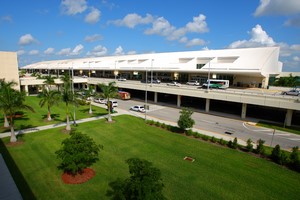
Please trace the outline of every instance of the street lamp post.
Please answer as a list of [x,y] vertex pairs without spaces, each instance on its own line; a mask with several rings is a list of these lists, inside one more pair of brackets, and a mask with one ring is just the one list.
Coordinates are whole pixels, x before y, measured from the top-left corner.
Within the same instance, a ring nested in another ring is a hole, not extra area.
[[146,79],[148,79],[147,74],[147,66],[146,68],[146,75],[145,79],[146,77],[145,85],[146,83],[145,96],[145,122],[147,119],[147,91],[148,93],[147,88],[147,84],[148,80]]
[[210,66],[211,58],[209,58],[209,64],[208,75],[207,88],[207,92],[209,92],[210,82]]

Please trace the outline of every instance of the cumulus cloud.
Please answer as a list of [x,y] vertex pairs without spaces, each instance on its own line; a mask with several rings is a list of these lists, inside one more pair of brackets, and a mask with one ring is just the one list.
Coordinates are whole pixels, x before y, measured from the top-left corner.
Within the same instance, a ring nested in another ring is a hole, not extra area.
[[118,46],[115,51],[114,54],[115,55],[124,55],[124,52],[122,47],[120,46]]
[[85,22],[92,24],[94,24],[98,22],[100,18],[101,12],[97,9],[92,7],[90,13],[86,15],[85,20]]
[[35,43],[37,43],[37,40],[30,34],[26,34],[22,36],[19,38],[19,45],[29,45]]
[[38,55],[39,54],[39,50],[31,50],[31,52],[30,50],[28,54],[31,55]]
[[256,10],[254,14],[255,16],[274,15],[288,15],[300,13],[300,1],[298,0],[260,0],[260,3]]
[[83,52],[84,46],[80,44],[76,46],[73,50],[71,54],[72,55],[77,55],[81,54],[82,50]]
[[143,24],[148,24],[152,22],[153,20],[153,19],[152,15],[148,14],[147,13],[145,17],[143,17],[135,13],[132,13],[127,15],[122,19],[117,20],[109,22],[118,26],[125,26],[129,28],[133,28],[138,25]]
[[272,37],[269,36],[266,31],[264,31],[262,27],[259,25],[257,25],[249,32],[250,38],[249,40],[240,40],[232,42],[228,47],[229,48],[249,48],[253,47],[274,46],[279,46],[280,48],[280,56],[284,64],[284,68],[285,66],[288,71],[293,71],[297,70],[299,71],[300,62],[296,59],[300,57],[300,44],[294,44],[290,45],[286,43],[280,42],[275,42]]
[[55,49],[51,47],[47,48],[44,52],[44,54],[49,55],[54,54],[54,51]]
[[18,56],[24,55],[26,53],[25,50],[18,50],[17,53]]
[[62,12],[67,15],[75,15],[83,12],[88,8],[87,5],[87,1],[85,0],[62,0],[61,4]]
[[8,16],[3,16],[1,17],[1,21],[8,22],[13,22],[13,20],[11,16],[7,15]]
[[89,42],[94,42],[102,39],[102,36],[98,34],[93,34],[95,35],[89,35],[85,37],[84,41]]
[[88,51],[86,55],[90,57],[94,57],[92,56],[98,57],[103,56],[107,54],[107,48],[100,45],[99,45],[95,47],[94,47],[92,51]]
[[57,55],[64,56],[75,56],[81,54],[84,48],[84,46],[80,44],[76,46],[73,50],[70,48],[65,48],[60,50],[57,54]]
[[264,31],[260,25],[256,25],[251,31],[250,33],[251,37],[249,40],[239,40],[234,42],[229,45],[229,48],[242,48],[251,47],[268,46],[272,46],[276,45],[272,37],[271,37]]
[[186,47],[198,46],[202,46],[207,43],[205,41],[201,39],[196,38],[191,40],[186,42]]
[[155,20],[154,20],[152,24],[152,28],[145,31],[145,34],[155,34],[159,35],[166,36],[170,34],[174,31],[176,30],[176,28],[170,24],[167,20],[162,17],[160,17]]
[[194,17],[193,18],[193,22],[190,22],[186,24],[186,31],[189,32],[201,33],[208,32],[209,30],[207,26],[207,24],[205,20],[206,20],[206,16],[202,14],[198,15],[200,16]]

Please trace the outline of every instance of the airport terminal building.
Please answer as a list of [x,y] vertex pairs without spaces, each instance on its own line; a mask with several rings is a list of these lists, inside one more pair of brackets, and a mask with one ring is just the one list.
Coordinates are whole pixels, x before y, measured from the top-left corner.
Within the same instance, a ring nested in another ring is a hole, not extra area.
[[208,77],[212,79],[218,79],[229,80],[232,87],[260,87],[265,88],[268,86],[269,78],[278,74],[282,71],[282,64],[279,60],[279,47],[263,47],[259,48],[228,49],[220,50],[215,50],[193,51],[179,52],[159,53],[113,56],[63,60],[45,61],[32,64],[20,68],[25,69],[29,72],[39,72],[45,74],[52,74],[57,75],[61,74],[66,70],[72,70],[75,76],[84,76],[102,78],[110,78],[123,77],[129,80],[145,80],[148,71],[148,77],[152,76],[164,82],[174,81],[185,82],[195,80],[199,81],[201,84],[207,81]]

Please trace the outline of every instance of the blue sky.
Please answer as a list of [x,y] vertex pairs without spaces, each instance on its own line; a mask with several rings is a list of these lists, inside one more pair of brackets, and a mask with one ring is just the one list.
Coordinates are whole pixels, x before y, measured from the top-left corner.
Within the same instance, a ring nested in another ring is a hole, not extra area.
[[300,71],[300,0],[294,0],[171,0],[30,0],[1,0],[0,13],[0,51],[14,51],[18,52],[19,67],[32,63],[47,60],[132,54],[202,50],[267,46],[281,46],[280,59],[283,63],[283,71]]

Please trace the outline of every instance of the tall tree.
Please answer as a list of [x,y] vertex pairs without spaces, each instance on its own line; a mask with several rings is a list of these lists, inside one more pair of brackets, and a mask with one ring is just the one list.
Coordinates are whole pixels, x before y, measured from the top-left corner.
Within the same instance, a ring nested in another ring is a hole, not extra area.
[[[17,86],[17,83],[13,81],[6,82],[4,79],[1,79],[0,82],[0,94],[1,96],[1,92],[6,90],[4,89],[6,88],[13,88],[16,84]],[[5,112],[4,108],[0,107],[0,108],[3,112],[4,116],[4,127],[9,127],[9,123],[7,117],[6,110]]]
[[58,105],[60,98],[60,92],[59,92],[55,90],[48,90],[44,88],[42,91],[42,93],[40,93],[38,97],[42,98],[41,99],[39,103],[40,106],[43,107],[46,105],[47,105],[47,112],[48,110],[47,116],[47,120],[49,121],[53,120],[51,118],[51,107],[55,105]]
[[50,90],[52,85],[55,85],[55,77],[50,75],[51,74],[48,75],[43,77],[43,79],[45,79],[43,83],[46,84],[47,89]]
[[162,182],[161,173],[159,169],[152,166],[151,162],[137,158],[132,158],[125,161],[129,166],[129,172],[131,176],[123,181],[124,180],[118,179],[114,182],[108,183],[112,190],[108,190],[106,195],[112,199],[128,199],[141,200],[145,199],[150,200],[162,200],[166,199],[162,192],[164,185]]
[[65,73],[61,78],[61,79],[63,82],[63,89],[61,94],[62,96],[62,101],[65,102],[66,108],[66,121],[67,119],[66,126],[66,130],[69,131],[71,130],[70,122],[70,118],[69,105],[70,104],[74,103],[74,97],[73,93],[71,89],[71,79],[69,74]]
[[34,112],[34,109],[30,106],[25,104],[25,96],[26,96],[25,92],[18,91],[9,87],[3,87],[5,88],[1,89],[0,102],[1,107],[5,112],[8,116],[10,123],[9,121],[11,131],[11,135],[10,142],[16,142],[17,140],[14,130],[14,123],[15,113],[20,110],[29,110],[33,112]]
[[115,86],[116,83],[114,82],[110,82],[108,85],[104,84],[103,83],[98,85],[102,91],[101,96],[107,100],[108,112],[108,121],[111,122],[112,122],[111,114],[110,109],[112,105],[111,104],[110,99],[116,97],[118,94],[118,88],[116,87]]

